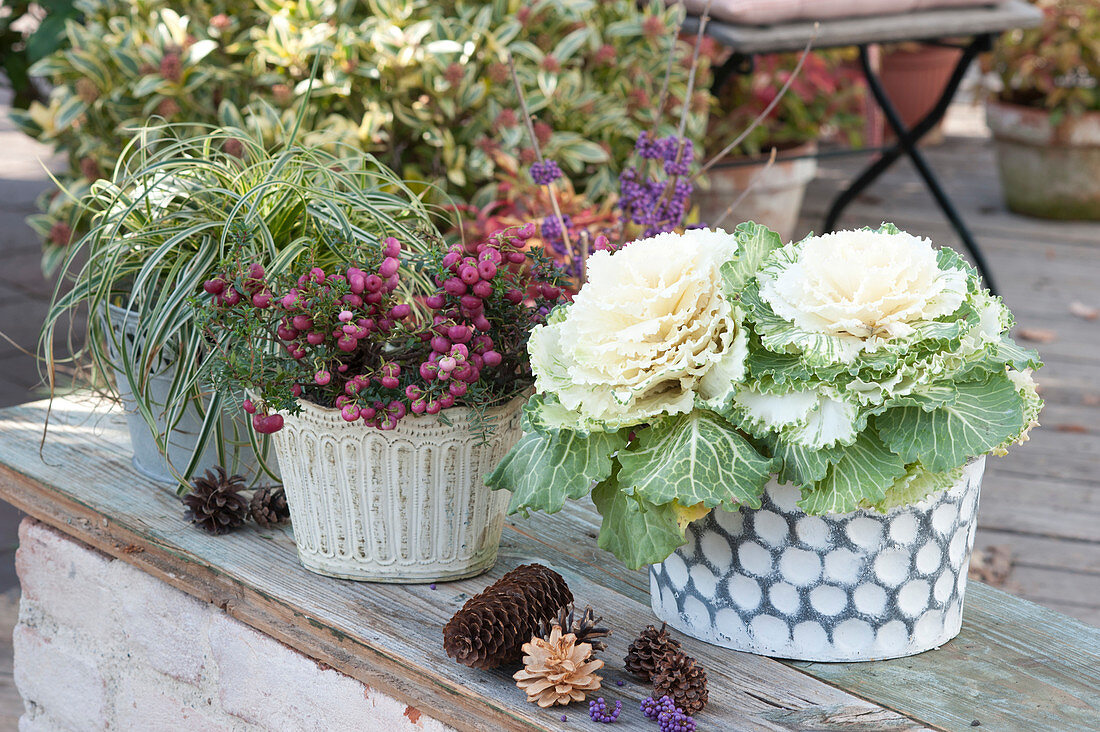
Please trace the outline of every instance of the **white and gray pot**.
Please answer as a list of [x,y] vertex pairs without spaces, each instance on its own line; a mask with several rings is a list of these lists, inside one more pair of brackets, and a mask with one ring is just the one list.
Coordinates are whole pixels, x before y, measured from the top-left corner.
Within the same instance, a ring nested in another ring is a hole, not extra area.
[[[138,472],[160,483],[176,485],[178,481],[172,469],[178,473],[184,470],[193,456],[202,428],[202,416],[197,409],[187,409],[170,430],[165,408],[173,381],[177,374],[176,354],[170,344],[163,345],[150,367],[147,388],[149,400],[157,409],[154,415],[156,426],[152,429],[137,408],[131,385],[120,365],[123,355],[118,347],[124,343],[123,350],[130,354],[138,345],[139,333],[137,313],[110,304],[109,317],[104,318],[113,336],[107,339],[108,353],[115,365],[115,384],[125,415],[133,453],[133,465]],[[228,414],[222,417],[222,431],[226,438],[223,445],[226,461],[219,460],[218,447],[212,440],[207,444],[194,472],[198,475],[220,464],[231,474],[239,474],[251,479],[260,473],[259,461],[251,446],[244,419],[235,420]],[[158,436],[167,436],[167,451],[163,452],[158,443]]]
[[476,417],[471,409],[456,407],[445,411],[447,423],[435,416],[406,416],[391,432],[343,420],[339,411],[302,401],[299,415],[284,415],[284,427],[273,436],[289,508],[300,562],[310,571],[345,579],[398,583],[420,583],[468,578],[489,570],[495,563],[510,493],[488,489],[483,479],[521,437],[522,397],[487,412],[494,428],[490,435],[472,428]]
[[810,661],[870,661],[908,656],[938,647],[959,633],[985,457],[969,462],[956,484],[920,503],[880,513],[866,509],[843,515],[808,516],[797,507],[798,488],[769,483],[760,509],[716,510],[688,527],[688,542],[662,563],[650,567],[651,603],[656,616],[684,633],[719,646],[769,656]]

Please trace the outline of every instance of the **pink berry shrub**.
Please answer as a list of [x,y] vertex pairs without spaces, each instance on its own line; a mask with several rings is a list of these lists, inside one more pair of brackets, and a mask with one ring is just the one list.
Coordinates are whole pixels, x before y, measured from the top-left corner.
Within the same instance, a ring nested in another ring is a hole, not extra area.
[[[498,231],[479,243],[458,244],[423,255],[406,254],[397,238],[386,238],[373,261],[269,276],[261,262],[232,261],[221,274],[206,281],[194,302],[202,326],[221,357],[214,359],[213,381],[223,392],[248,393],[242,404],[257,432],[267,434],[282,428],[284,412],[297,413],[299,398],[340,411],[342,419],[390,431],[407,415],[433,415],[458,404],[481,410],[525,390],[533,382],[526,352],[528,335],[564,297],[560,271],[526,243],[536,232],[533,224]],[[410,272],[420,272],[433,287],[424,293],[401,285]]]

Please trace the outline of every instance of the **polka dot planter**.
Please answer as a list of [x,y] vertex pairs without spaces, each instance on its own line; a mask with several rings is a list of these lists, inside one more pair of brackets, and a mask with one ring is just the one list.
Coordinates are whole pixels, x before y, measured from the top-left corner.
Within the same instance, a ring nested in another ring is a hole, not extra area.
[[768,485],[760,510],[715,511],[688,527],[688,542],[662,563],[650,568],[651,600],[654,613],[679,631],[718,646],[770,656],[811,661],[868,661],[908,656],[937,647],[958,635],[985,457],[969,462],[956,485],[916,505],[897,508],[885,514],[864,510],[842,515],[808,516],[798,508],[799,490],[792,486]]

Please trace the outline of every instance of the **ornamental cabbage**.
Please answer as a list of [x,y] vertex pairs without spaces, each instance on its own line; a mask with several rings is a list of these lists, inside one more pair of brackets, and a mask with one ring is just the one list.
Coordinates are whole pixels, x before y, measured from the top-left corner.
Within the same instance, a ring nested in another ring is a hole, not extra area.
[[757,507],[769,476],[801,488],[800,508],[810,514],[879,510],[915,503],[953,484],[967,461],[1026,440],[1042,406],[1030,371],[1040,366],[1036,353],[1019,347],[1006,335],[1014,321],[1000,300],[982,288],[977,273],[957,254],[886,224],[875,230],[839,232],[784,245],[775,233],[749,222],[733,232],[698,231],[654,237],[588,259],[589,278],[572,304],[559,308],[528,344],[538,392],[526,408],[525,436],[487,479],[488,486],[512,490],[511,512],[559,511],[566,500],[590,494],[603,519],[599,543],[632,567],[664,560],[684,539],[684,527],[713,508]]

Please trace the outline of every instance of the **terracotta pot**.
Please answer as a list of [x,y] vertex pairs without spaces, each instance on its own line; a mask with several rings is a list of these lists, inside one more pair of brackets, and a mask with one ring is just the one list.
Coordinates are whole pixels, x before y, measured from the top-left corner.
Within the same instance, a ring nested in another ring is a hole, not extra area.
[[[738,222],[753,221],[777,232],[784,241],[789,241],[794,234],[807,185],[814,178],[817,168],[816,158],[808,157],[778,162],[764,171],[767,157],[753,158],[749,164],[743,164],[744,159],[735,159],[736,164],[719,164],[708,172],[709,189],[697,191],[692,200],[698,206],[702,222],[713,225],[748,187],[758,173],[762,176],[736,208],[719,226],[730,231]],[[816,154],[818,144],[814,141],[782,152],[779,157],[791,157]]]
[[495,429],[488,435],[471,428],[476,418],[471,409],[456,407],[445,411],[449,425],[436,416],[407,416],[391,432],[343,421],[339,411],[302,401],[299,415],[285,415],[284,428],[273,435],[300,561],[310,571],[345,579],[398,583],[420,583],[460,579],[486,572],[495,563],[510,493],[486,488],[484,478],[520,438],[523,397],[487,412]]
[[[910,129],[931,111],[941,96],[963,52],[959,49],[923,45],[915,49],[898,49],[882,54],[879,74],[883,87],[905,125]],[[921,140],[925,144],[936,144],[943,141],[942,125],[938,125]],[[887,139],[894,139],[893,131],[886,124],[885,133]]]
[[1054,125],[1049,111],[991,101],[986,106],[987,122],[993,135],[1000,178],[1007,206],[1014,212],[1043,218],[1089,220],[1100,220],[1100,112],[1091,112],[1065,119]]
[[959,633],[985,457],[969,462],[955,485],[915,505],[898,507],[884,514],[869,509],[841,515],[808,516],[798,508],[799,488],[770,483],[759,508],[729,512],[718,509],[688,526],[687,542],[662,563],[650,566],[651,607],[658,618],[686,634],[715,645],[756,654],[809,661],[840,662],[880,660],[912,655],[943,645]]

